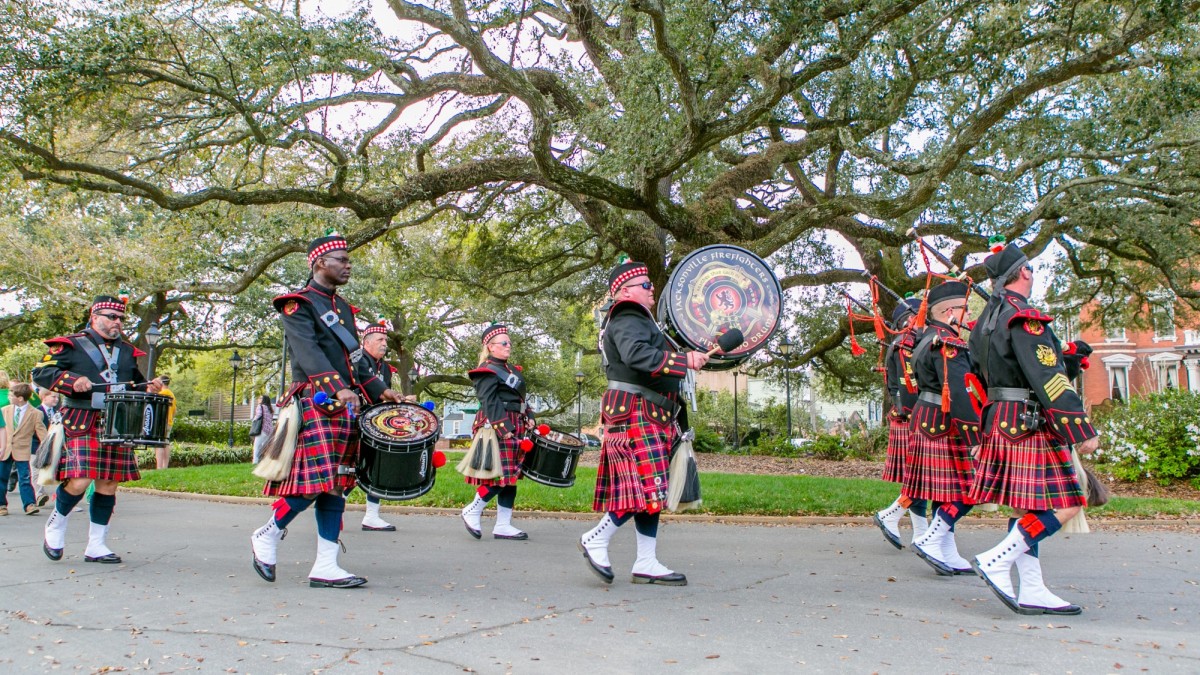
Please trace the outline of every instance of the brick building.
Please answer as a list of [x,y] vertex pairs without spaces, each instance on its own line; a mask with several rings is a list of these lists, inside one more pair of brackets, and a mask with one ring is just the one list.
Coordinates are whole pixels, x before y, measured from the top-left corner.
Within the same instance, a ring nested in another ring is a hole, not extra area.
[[[1081,396],[1088,407],[1110,400],[1129,400],[1130,396],[1140,396],[1168,389],[1181,389],[1200,392],[1200,321],[1189,320],[1177,315],[1171,302],[1152,303],[1144,309],[1149,319],[1150,328],[1092,326],[1080,329],[1078,319],[1061,317],[1064,340],[1081,339],[1090,344],[1095,351],[1090,358],[1091,367],[1082,374]],[[1086,307],[1082,314],[1085,323],[1089,312]]]

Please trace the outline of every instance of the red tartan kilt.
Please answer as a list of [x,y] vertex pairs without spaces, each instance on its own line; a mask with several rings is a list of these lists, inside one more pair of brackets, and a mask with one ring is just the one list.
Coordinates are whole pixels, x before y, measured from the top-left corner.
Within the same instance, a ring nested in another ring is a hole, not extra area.
[[888,440],[886,455],[882,476],[882,480],[895,483],[903,483],[904,476],[905,458],[907,454],[910,437],[909,423],[907,419],[900,419],[889,415]]
[[634,405],[631,414],[618,425],[606,425],[599,463],[593,508],[597,512],[645,511],[652,513],[661,511],[665,504],[668,490],[668,475],[670,451],[677,434],[675,424],[661,425],[646,414],[645,405]]
[[57,475],[58,480],[63,481],[74,478],[86,478],[121,482],[139,480],[140,476],[134,447],[125,445],[100,444],[99,415],[96,415],[90,429],[83,435],[66,437],[63,452]]
[[959,438],[948,433],[933,439],[922,432],[910,429],[909,451],[906,457],[902,494],[910,498],[944,502],[951,501],[967,501],[967,495],[971,487],[974,474],[973,462],[968,447]]
[[[514,485],[522,475],[521,470],[521,464],[526,453],[520,449],[519,445],[521,436],[525,433],[524,424],[524,416],[514,412],[507,412],[507,425],[511,428],[519,430],[511,439],[506,440],[498,437],[500,446],[499,450],[502,472],[501,476],[494,479],[482,479],[463,476],[467,484],[478,486],[505,486]],[[477,416],[472,428],[473,434],[486,422],[481,413]]]
[[280,482],[267,482],[264,488],[264,494],[270,496],[285,496],[314,495],[338,488],[349,491],[357,483],[354,473],[338,473],[338,465],[354,468],[357,461],[358,439],[356,423],[350,419],[348,411],[344,409],[332,416],[328,416],[312,405],[308,399],[298,399],[302,409],[302,422],[291,469],[287,478]]
[[992,502],[1018,509],[1037,511],[1086,505],[1086,499],[1076,477],[1069,448],[1054,444],[1052,434],[1040,429],[1017,441],[1013,441],[999,433],[988,433],[983,442],[975,478],[969,495],[979,502]]

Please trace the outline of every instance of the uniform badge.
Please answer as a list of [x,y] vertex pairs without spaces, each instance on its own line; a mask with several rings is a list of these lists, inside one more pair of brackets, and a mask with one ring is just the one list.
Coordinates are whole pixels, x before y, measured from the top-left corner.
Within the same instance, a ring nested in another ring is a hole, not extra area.
[[295,313],[298,309],[299,305],[297,301],[293,300],[289,300],[285,304],[283,308],[283,313],[289,316]]
[[1054,367],[1057,363],[1057,356],[1054,350],[1047,345],[1038,345],[1036,352],[1037,360],[1043,365],[1047,367]]
[[1035,320],[1026,320],[1025,325],[1025,329],[1029,334],[1036,335],[1042,335],[1045,330],[1043,323]]
[[64,350],[64,346],[60,344],[54,344],[49,347],[49,354],[54,355],[60,354]]
[[943,348],[943,353],[945,354],[946,358],[951,359],[955,358],[958,354],[957,348],[948,346]]
[[49,354],[45,354],[42,360],[43,363],[52,361],[52,356]]

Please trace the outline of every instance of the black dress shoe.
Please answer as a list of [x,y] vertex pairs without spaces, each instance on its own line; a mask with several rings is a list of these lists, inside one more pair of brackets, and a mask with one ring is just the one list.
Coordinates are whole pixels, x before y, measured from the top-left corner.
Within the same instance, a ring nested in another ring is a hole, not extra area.
[[977,557],[972,560],[972,566],[978,576],[983,579],[988,586],[1003,604],[1016,613],[1022,613],[1015,598],[1008,595],[994,584],[991,580],[983,571]]
[[528,534],[522,531],[517,534],[513,535],[507,535],[495,534],[493,535],[495,539],[510,540],[528,540]]
[[590,569],[606,583],[611,584],[614,578],[614,574],[611,566],[603,566],[597,563],[591,558],[589,553],[581,540],[578,545],[584,557],[588,564]]
[[352,588],[359,587],[367,583],[367,579],[359,576],[351,576],[342,579],[334,580],[327,580],[310,578],[310,587],[323,588]]
[[911,548],[914,553],[933,568],[936,573],[941,576],[952,576],[958,573],[955,569],[950,567],[943,562],[931,556],[925,552],[918,546],[914,545]]
[[481,539],[481,531],[473,528],[470,525],[463,516],[462,520],[465,527],[469,534],[476,539]]
[[84,558],[85,562],[92,563],[114,564],[118,564],[122,562],[122,560],[116,553],[112,553],[102,556],[85,556]]
[[252,546],[252,551],[253,567],[256,573],[263,579],[268,582],[276,582],[276,565],[263,563],[254,555]]
[[1025,615],[1039,615],[1043,614],[1052,615],[1061,615],[1065,616],[1078,615],[1082,613],[1082,609],[1079,605],[1069,604],[1061,607],[1051,608],[1032,605],[1018,604],[1018,613]]
[[43,545],[43,551],[48,558],[53,561],[58,561],[62,559],[63,555],[63,548],[56,549],[49,547],[48,543],[44,540]]
[[396,526],[390,524],[385,527],[375,527],[364,525],[360,526],[363,531],[378,531],[393,532],[397,530]]
[[670,586],[687,586],[687,581],[686,576],[680,573],[674,572],[669,574],[657,576],[638,574],[632,574],[632,583],[637,584],[652,584]]
[[886,540],[889,543],[899,550],[903,549],[904,545],[898,536],[892,533],[884,524],[876,513],[873,517],[874,523],[878,526]]

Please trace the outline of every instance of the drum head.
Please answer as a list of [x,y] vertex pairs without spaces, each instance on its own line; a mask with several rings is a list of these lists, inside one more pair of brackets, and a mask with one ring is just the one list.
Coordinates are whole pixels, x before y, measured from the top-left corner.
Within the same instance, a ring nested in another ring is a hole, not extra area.
[[440,427],[437,415],[418,405],[406,402],[402,403],[388,403],[370,407],[359,416],[359,426],[361,434],[370,440],[382,445],[417,446],[427,444],[439,434]]
[[767,344],[779,326],[782,306],[782,290],[777,278],[761,258],[742,248],[724,245],[714,245],[695,250],[677,264],[668,279],[666,290],[659,301],[658,318],[684,346],[700,351],[707,351],[717,346],[716,338],[724,329],[739,328],[746,340],[731,352],[714,355],[705,370],[722,370],[734,367]]

